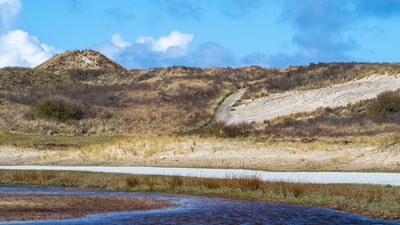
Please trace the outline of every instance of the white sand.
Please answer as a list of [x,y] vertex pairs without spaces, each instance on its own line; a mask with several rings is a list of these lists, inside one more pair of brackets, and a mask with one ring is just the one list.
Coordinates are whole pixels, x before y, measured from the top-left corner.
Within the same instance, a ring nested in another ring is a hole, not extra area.
[[[374,75],[362,79],[343,84],[335,85],[331,87],[304,91],[288,92],[272,95],[268,97],[261,98],[254,100],[244,100],[242,105],[235,107],[235,110],[231,111],[226,115],[221,116],[217,112],[217,120],[231,124],[235,124],[245,122],[249,123],[252,122],[260,123],[266,120],[270,120],[281,116],[285,116],[296,113],[313,111],[321,107],[329,107],[333,108],[346,105],[350,103],[355,103],[363,100],[375,98],[379,94],[385,91],[400,89],[400,79],[398,76],[380,75]],[[228,103],[233,103],[240,98],[243,93],[238,94],[227,99]],[[220,114],[228,112],[219,111]]]

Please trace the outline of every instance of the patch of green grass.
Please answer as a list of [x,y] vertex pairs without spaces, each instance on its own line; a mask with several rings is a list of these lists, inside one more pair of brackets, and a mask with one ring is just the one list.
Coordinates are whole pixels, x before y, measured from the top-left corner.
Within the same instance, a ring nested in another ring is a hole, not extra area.
[[243,101],[240,99],[236,101],[231,107],[231,111],[236,110],[234,108],[243,104]]

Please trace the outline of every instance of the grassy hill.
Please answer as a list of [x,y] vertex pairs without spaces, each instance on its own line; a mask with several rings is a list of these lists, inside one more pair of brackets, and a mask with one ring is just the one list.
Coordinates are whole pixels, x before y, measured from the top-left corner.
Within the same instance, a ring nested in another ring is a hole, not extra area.
[[[216,125],[212,123],[215,110],[223,99],[238,88],[246,86],[250,88],[243,98],[253,99],[279,92],[325,87],[337,83],[342,83],[377,73],[385,73],[396,74],[400,73],[400,64],[324,63],[281,69],[271,69],[254,66],[239,68],[201,68],[181,67],[155,68],[144,70],[126,70],[93,50],[72,51],[56,56],[36,68],[4,68],[0,70],[0,131],[14,133],[68,135],[154,135],[193,132],[201,134],[215,134],[215,128],[218,134],[224,136],[223,131],[230,132],[221,125]],[[331,136],[346,135],[366,135],[381,132],[393,132],[399,123],[397,111],[378,115],[368,114],[366,105],[371,104],[366,101],[357,105],[334,109],[320,109],[313,113],[301,116],[281,118],[266,124],[252,125],[247,134],[260,136],[281,135],[287,136],[306,137],[321,135]]]

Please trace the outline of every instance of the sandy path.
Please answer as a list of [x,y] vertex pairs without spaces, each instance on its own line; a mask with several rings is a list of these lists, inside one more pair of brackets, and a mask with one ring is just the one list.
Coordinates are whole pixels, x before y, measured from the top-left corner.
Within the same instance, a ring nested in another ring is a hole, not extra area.
[[[242,105],[235,107],[235,110],[229,112],[228,116],[224,115],[222,116],[217,114],[217,118],[229,124],[235,124],[245,122],[254,122],[258,123],[278,117],[303,112],[310,112],[315,110],[320,107],[329,107],[333,108],[346,105],[350,103],[355,103],[363,100],[375,98],[379,94],[385,91],[400,89],[400,79],[398,76],[380,75],[374,75],[358,80],[343,84],[335,85],[331,87],[304,91],[288,92],[272,95],[268,97],[261,98],[254,100],[244,100]],[[225,113],[224,109],[218,112]],[[232,101],[229,97],[227,100]],[[227,106],[223,104],[225,108]]]
[[232,105],[243,96],[243,95],[247,90],[247,88],[244,88],[240,89],[235,93],[228,97],[220,106],[217,111],[215,120],[217,121],[215,122],[224,122],[228,120],[232,117],[231,110]]
[[391,185],[400,186],[400,173],[370,173],[348,172],[270,172],[253,170],[233,169],[215,169],[193,168],[182,168],[160,167],[106,167],[102,166],[96,167],[91,166],[85,167],[80,166],[76,167],[46,166],[0,166],[0,169],[23,170],[45,170],[78,171],[101,172],[114,173],[152,175],[174,175],[194,177],[224,178],[229,177],[249,177],[256,176],[265,181],[280,181],[306,183],[326,183],[324,184],[339,183],[366,184]]

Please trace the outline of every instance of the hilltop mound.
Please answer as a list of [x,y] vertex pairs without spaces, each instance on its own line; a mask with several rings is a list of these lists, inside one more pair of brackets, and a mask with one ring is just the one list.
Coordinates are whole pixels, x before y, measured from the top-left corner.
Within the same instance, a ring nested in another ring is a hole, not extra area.
[[46,70],[54,72],[59,72],[71,70],[97,70],[107,72],[125,72],[126,69],[114,62],[109,59],[105,56],[98,52],[91,50],[82,50],[84,51],[76,50],[71,51],[67,51],[62,54],[58,54],[48,60],[35,68],[41,70]]

